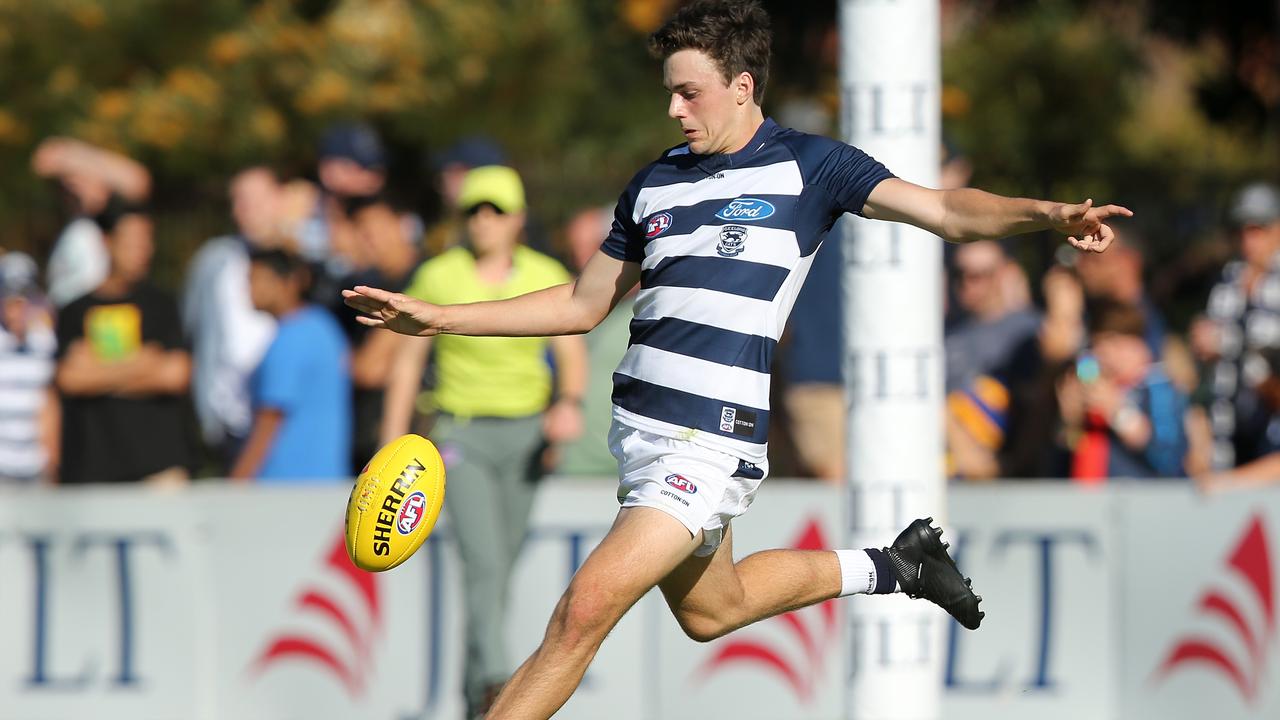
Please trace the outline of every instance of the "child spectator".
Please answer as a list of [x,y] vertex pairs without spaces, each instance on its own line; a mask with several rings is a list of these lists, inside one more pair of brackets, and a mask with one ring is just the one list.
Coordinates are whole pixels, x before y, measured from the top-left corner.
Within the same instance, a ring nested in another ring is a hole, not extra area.
[[1153,361],[1141,308],[1130,304],[1100,303],[1091,321],[1090,340],[1092,349],[1079,355],[1075,374],[1067,376],[1060,385],[1059,399],[1063,419],[1075,439],[1071,476],[1079,482],[1094,483],[1113,477],[1157,478],[1184,477],[1183,460],[1188,445],[1183,420],[1187,402],[1185,396]]
[[255,307],[277,318],[278,332],[249,381],[253,418],[250,433],[230,475],[238,480],[285,481],[326,480],[350,477],[351,394],[348,345],[337,322],[327,310],[305,302],[310,275],[302,258],[281,249],[257,250],[250,253],[249,290]]
[[3,421],[0,425],[0,482],[29,483],[53,478],[56,470],[59,417],[58,399],[52,385],[56,338],[37,283],[38,270],[33,258],[18,252],[0,253],[0,396],[3,400]]

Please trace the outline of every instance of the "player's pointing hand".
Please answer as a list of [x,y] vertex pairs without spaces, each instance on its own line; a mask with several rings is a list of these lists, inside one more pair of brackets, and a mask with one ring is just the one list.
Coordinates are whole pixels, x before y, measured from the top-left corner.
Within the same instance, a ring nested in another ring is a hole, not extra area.
[[402,294],[365,286],[357,286],[353,289],[343,289],[342,294],[345,304],[363,314],[356,317],[358,322],[370,327],[385,328],[401,334],[416,336],[430,336],[438,334],[441,329],[439,325],[440,311],[439,307]]
[[1088,199],[1082,203],[1074,204],[1060,204],[1051,212],[1050,223],[1055,230],[1068,236],[1068,242],[1074,247],[1083,251],[1104,252],[1114,239],[1114,231],[1104,222],[1109,218],[1118,216],[1130,217],[1134,214],[1127,208],[1116,205],[1109,205],[1094,207],[1092,199]]

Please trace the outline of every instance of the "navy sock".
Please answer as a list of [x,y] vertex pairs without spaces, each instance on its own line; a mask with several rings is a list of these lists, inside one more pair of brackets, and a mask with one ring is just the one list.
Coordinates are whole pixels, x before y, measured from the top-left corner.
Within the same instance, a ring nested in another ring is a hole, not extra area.
[[897,591],[897,584],[891,562],[884,552],[879,549],[869,548],[864,550],[875,566],[876,572],[876,585],[870,594],[888,594]]

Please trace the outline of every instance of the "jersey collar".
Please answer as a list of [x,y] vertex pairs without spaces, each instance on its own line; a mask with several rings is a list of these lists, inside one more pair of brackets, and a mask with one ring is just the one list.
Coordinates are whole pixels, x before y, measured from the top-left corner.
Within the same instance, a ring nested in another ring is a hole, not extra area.
[[728,168],[745,165],[767,142],[780,128],[772,119],[767,117],[757,129],[748,143],[739,151],[732,153],[720,153],[704,156],[697,163],[698,167],[709,174]]

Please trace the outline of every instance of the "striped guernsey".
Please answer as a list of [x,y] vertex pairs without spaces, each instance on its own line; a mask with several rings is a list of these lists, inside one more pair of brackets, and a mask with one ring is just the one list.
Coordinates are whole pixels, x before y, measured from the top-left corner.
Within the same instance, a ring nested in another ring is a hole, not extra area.
[[820,243],[843,212],[860,212],[873,188],[892,174],[881,164],[856,148],[834,140],[782,128],[768,118],[741,152],[698,156],[681,144],[639,172],[619,198],[612,229],[601,250],[616,259],[640,263],[641,277],[628,350],[614,375],[614,418],[624,425],[669,437],[679,437],[756,462],[765,459],[769,406],[769,376],[774,349]]

